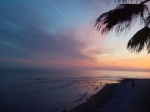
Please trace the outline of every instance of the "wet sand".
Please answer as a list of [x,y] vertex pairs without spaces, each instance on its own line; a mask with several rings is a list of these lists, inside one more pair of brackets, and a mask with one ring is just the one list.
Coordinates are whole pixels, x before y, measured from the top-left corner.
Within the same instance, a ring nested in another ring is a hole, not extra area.
[[[86,102],[82,104],[75,108],[71,111],[69,112],[150,112],[150,79],[124,79],[121,83],[115,84],[106,85],[102,90],[93,96]],[[134,86],[133,84],[134,81]]]
[[108,84],[104,86],[103,89],[102,89],[97,93],[94,95],[90,97],[92,98],[87,99],[87,101],[76,107],[72,110],[69,112],[97,112],[97,110],[105,104],[111,97],[112,92],[116,85],[117,84]]

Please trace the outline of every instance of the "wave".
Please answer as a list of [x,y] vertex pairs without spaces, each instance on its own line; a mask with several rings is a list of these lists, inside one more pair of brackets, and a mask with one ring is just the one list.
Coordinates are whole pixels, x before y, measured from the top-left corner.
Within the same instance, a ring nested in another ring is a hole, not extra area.
[[83,94],[80,98],[74,101],[73,103],[76,103],[82,101],[87,97],[88,93],[88,90],[87,92]]
[[60,89],[64,88],[69,87],[74,84],[74,81],[71,82],[61,86],[49,88],[50,89]]
[[43,80],[38,81],[41,83],[53,83],[62,82],[66,80],[53,80],[43,81],[45,80],[41,81]]

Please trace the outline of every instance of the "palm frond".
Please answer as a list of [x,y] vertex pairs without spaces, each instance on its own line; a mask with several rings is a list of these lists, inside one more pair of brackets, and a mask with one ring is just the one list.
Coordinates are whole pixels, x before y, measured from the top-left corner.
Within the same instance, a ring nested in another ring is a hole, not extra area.
[[131,50],[129,51],[137,52],[141,52],[143,49],[145,44],[147,46],[148,54],[150,51],[150,28],[146,26],[147,27],[145,27],[137,32],[129,41],[127,47],[127,49]]
[[147,5],[141,4],[121,4],[117,6],[114,10],[110,10],[109,12],[104,13],[100,16],[98,18],[96,21],[95,25],[97,28],[97,30],[101,31],[102,35],[103,33],[107,33],[113,29],[115,29],[115,32],[119,34],[120,33],[121,33],[125,30],[130,29],[133,24],[134,26],[134,23],[137,19],[139,16],[142,21],[143,19],[142,15],[144,15],[142,14],[147,15],[148,13],[148,9]]
[[144,0],[106,0],[107,2],[120,3],[139,3]]
[[147,43],[147,47],[148,55],[150,53],[150,37]]
[[145,25],[148,25],[150,21],[150,16],[146,16],[148,17],[145,17]]

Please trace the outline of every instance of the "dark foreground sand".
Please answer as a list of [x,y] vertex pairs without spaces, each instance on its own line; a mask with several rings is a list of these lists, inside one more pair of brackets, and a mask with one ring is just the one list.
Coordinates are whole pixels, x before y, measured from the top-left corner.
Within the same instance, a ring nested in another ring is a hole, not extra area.
[[[90,98],[87,102],[82,104],[75,108],[71,111],[69,112],[150,112],[150,79],[126,79],[121,82],[122,83],[116,84],[106,85],[102,90]],[[134,81],[135,86],[136,87],[132,88],[132,83]]]

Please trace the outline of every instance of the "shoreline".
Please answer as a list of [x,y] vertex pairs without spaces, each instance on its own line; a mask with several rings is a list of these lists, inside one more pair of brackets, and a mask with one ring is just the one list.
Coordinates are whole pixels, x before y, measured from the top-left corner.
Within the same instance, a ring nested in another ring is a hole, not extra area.
[[[107,84],[99,91],[88,99],[86,100],[88,101],[84,102],[81,104],[72,109],[73,110],[67,111],[70,112],[97,112],[99,108],[103,107],[104,104],[107,103],[108,100],[112,97],[112,93],[114,89],[118,83],[114,83],[115,84]],[[124,79],[122,80],[118,80],[120,81],[119,84],[120,83],[124,80],[126,80]]]
[[[123,78],[119,83],[111,84],[107,84],[98,92],[85,102],[78,106],[74,108],[70,111],[68,112],[124,112],[128,111],[133,112],[142,112],[140,111],[146,112],[150,112],[150,95],[149,97],[150,91],[150,79],[145,79],[127,78]],[[135,84],[135,88],[132,87],[132,82],[136,83]]]

